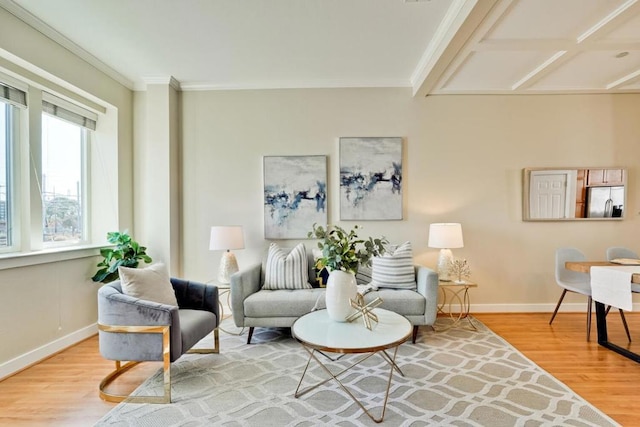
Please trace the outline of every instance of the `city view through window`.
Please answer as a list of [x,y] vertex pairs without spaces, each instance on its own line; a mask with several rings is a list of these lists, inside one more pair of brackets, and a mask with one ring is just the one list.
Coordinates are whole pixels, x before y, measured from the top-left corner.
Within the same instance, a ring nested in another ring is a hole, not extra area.
[[84,239],[84,224],[83,173],[84,143],[87,131],[81,127],[43,113],[42,118],[42,177],[41,186],[43,206],[43,239],[44,243],[57,242],[75,243]]

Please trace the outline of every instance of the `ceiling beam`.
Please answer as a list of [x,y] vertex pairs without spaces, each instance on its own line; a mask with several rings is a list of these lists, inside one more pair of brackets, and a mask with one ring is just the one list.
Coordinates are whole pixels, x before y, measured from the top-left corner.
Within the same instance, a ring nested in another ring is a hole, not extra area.
[[411,78],[411,84],[413,88],[413,96],[426,97],[433,89],[448,66],[492,9],[499,0],[454,0],[432,40],[423,55]]
[[522,78],[513,85],[512,85],[511,89],[515,91],[516,90],[522,88],[527,84],[530,86],[532,81],[536,81],[540,79],[546,70],[548,71],[549,67],[565,55],[568,52],[564,50],[556,53]]
[[[448,14],[452,16],[448,19],[443,20],[443,24],[448,23],[447,27],[442,26],[438,31],[448,34],[448,36],[434,37],[434,40],[438,39],[440,44],[437,49],[429,47],[423,56],[419,66],[412,77],[413,95],[422,97],[430,94],[444,77],[448,79],[465,60],[472,51],[468,48],[471,39],[479,40],[492,27],[494,22],[503,14],[504,10],[510,6],[513,0],[479,0],[475,1],[465,1],[461,4],[453,3]],[[455,59],[459,62],[457,66],[450,66]],[[449,77],[443,76],[448,69]],[[467,53],[459,55],[465,48]],[[487,19],[490,15],[492,19]]]
[[618,89],[625,85],[633,83],[636,79],[640,80],[640,70],[637,70],[607,85],[606,88],[607,90]]
[[620,25],[620,23],[630,18],[632,15],[637,13],[640,6],[640,2],[637,0],[628,0],[579,36],[577,38],[577,43],[580,44],[592,38],[598,38],[600,34],[605,34]]

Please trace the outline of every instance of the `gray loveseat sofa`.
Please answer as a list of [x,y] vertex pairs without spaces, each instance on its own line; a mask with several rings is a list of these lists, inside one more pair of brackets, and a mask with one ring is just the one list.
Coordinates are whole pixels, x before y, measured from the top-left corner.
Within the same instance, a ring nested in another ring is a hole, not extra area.
[[[236,327],[249,327],[247,343],[250,344],[254,327],[291,327],[297,318],[316,309],[325,308],[324,296],[325,288],[286,290],[263,290],[265,268],[263,264],[256,264],[233,275],[230,282],[231,310]],[[412,342],[415,343],[419,326],[432,326],[435,322],[437,314],[438,276],[434,270],[423,266],[416,266],[416,290],[380,288],[366,293],[364,297],[366,304],[379,296],[383,301],[380,307],[405,316],[414,325]],[[316,276],[313,267],[313,258],[309,255],[309,279],[314,281]]]

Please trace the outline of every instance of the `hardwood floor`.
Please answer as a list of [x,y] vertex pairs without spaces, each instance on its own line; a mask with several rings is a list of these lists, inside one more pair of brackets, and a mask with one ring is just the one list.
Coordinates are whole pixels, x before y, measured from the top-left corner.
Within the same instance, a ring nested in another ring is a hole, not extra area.
[[[474,316],[504,338],[529,358],[622,425],[631,426],[639,424],[637,400],[640,377],[640,365],[598,345],[596,341],[595,315],[591,342],[586,341],[585,315],[559,313],[552,326],[548,325],[549,313],[518,314],[483,314]],[[104,360],[99,354],[97,337],[92,337],[42,362],[0,382],[0,426],[91,426],[116,405],[100,400],[97,391],[98,382],[113,368],[113,362]],[[127,378],[131,381],[121,384],[123,393],[133,388],[161,366],[158,362],[143,365]],[[627,342],[618,314],[613,312],[609,315],[610,340],[626,347]],[[633,339],[639,341],[629,348],[640,354],[640,314],[626,313]]]

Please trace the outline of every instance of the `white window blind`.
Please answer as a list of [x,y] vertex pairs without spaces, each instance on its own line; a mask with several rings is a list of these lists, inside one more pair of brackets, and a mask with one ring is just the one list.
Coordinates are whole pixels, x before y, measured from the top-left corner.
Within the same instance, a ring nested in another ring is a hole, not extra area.
[[98,116],[92,112],[48,93],[43,92],[42,108],[43,112],[55,117],[91,130],[95,130]]
[[26,92],[4,83],[0,81],[0,99],[7,101],[13,105],[18,106],[16,107],[26,108],[27,105],[26,100]]

